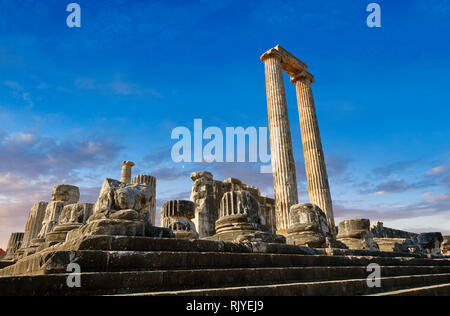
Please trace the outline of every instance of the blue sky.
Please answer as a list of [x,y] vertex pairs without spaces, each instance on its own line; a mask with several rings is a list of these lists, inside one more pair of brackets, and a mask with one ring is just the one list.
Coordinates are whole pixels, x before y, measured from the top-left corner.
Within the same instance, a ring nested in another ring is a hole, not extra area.
[[[366,7],[371,1],[275,0],[245,1],[128,1],[120,0],[98,1],[78,0],[82,10],[82,27],[74,30],[66,26],[66,6],[71,2],[61,0],[31,1],[0,0],[0,247],[5,248],[10,232],[23,230],[30,207],[39,200],[49,200],[52,186],[61,183],[80,185],[83,202],[95,202],[103,177],[119,178],[121,160],[135,160],[134,173],[149,173],[158,177],[158,206],[168,199],[188,199],[192,183],[188,173],[200,170],[211,170],[218,180],[233,176],[260,187],[263,193],[273,196],[272,175],[259,175],[259,164],[173,164],[170,155],[172,129],[178,126],[193,127],[193,119],[201,118],[205,127],[267,126],[264,68],[259,56],[278,43],[308,64],[317,81],[313,87],[337,220],[362,217],[384,221],[386,226],[417,231],[441,231],[450,235],[450,130],[449,126],[450,74],[450,1],[378,1],[382,8],[382,28],[373,29],[366,26]],[[300,201],[307,202],[306,185],[295,90],[286,76],[286,89],[299,186]]]

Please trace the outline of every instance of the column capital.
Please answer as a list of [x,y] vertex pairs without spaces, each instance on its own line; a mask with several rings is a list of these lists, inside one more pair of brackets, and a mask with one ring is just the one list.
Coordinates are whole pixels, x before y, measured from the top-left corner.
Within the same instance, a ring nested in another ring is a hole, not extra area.
[[123,161],[122,164],[122,166],[131,166],[131,167],[135,166],[135,163],[130,161]]
[[279,59],[282,64],[283,62],[283,57],[281,53],[275,48],[272,48],[263,54],[260,59],[264,62],[265,62],[265,60],[271,57],[275,57]]
[[314,76],[310,73],[307,71],[303,70],[303,71],[298,72],[291,76],[291,81],[294,85],[297,81],[309,81],[310,83],[314,83]]

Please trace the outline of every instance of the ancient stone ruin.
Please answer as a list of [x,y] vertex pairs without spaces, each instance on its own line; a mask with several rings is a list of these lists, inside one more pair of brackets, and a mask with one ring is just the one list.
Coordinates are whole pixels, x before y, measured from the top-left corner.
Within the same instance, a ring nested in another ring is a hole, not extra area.
[[[313,78],[305,64],[281,47],[277,46],[260,57],[265,65],[267,97],[274,182],[274,199],[262,195],[257,187],[245,184],[239,179],[216,180],[209,171],[191,173],[193,183],[190,200],[165,200],[161,210],[161,228],[156,224],[156,178],[150,175],[132,175],[133,162],[123,161],[120,181],[109,178],[104,179],[98,198],[90,203],[80,203],[80,189],[70,185],[56,185],[50,202],[38,202],[32,207],[23,233],[13,233],[8,244],[6,256],[0,260],[0,295],[95,295],[99,294],[124,295],[222,295],[235,296],[284,295],[355,295],[376,294],[389,295],[408,294],[450,294],[450,274],[449,237],[438,233],[416,234],[386,227],[380,221],[370,225],[370,219],[347,219],[335,226],[332,202],[311,85]],[[296,87],[309,194],[309,201],[299,201],[282,71],[287,73]],[[381,288],[369,287],[367,281],[367,267],[373,263],[381,268]],[[68,276],[81,277],[82,287],[68,286]],[[73,265],[79,267],[79,273],[71,274]]]
[[337,239],[343,243],[351,249],[368,250],[375,250],[379,249],[378,244],[373,240],[373,236],[370,230],[370,220],[366,219],[355,219],[353,220],[345,220],[339,223],[339,227],[338,232]]
[[318,206],[326,214],[330,232],[334,234],[335,227],[331,196],[317,118],[315,108],[311,85],[314,81],[313,77],[308,71],[308,66],[279,45],[262,54],[261,59],[265,65],[268,110],[272,161],[274,180],[274,191],[275,195],[277,228],[280,233],[285,235],[289,225],[289,215],[290,207],[298,203],[297,184],[290,129],[283,77],[283,71],[287,73],[291,78],[292,83],[296,85],[297,96],[301,130],[310,202]]
[[24,235],[24,233],[20,232],[15,232],[17,233],[12,233],[7,246],[6,255],[4,259],[9,260],[13,260],[17,258],[16,252],[20,249]]
[[[139,175],[135,176],[132,182],[134,184],[138,184],[147,186],[151,188],[151,192],[152,196],[156,197],[156,186],[157,180],[155,177],[148,175]],[[156,198],[151,199],[151,200],[147,210],[146,213],[148,213],[148,217],[150,221],[153,225],[156,225]],[[131,174],[130,177],[131,179]]]
[[195,203],[188,201],[176,200],[164,203],[161,213],[161,223],[162,227],[171,229],[177,238],[198,239],[198,234],[196,230],[195,225],[191,220],[195,217]]
[[441,246],[442,254],[446,255],[450,255],[450,236],[443,236],[443,241]]
[[289,244],[305,246],[315,248],[326,248],[327,238],[333,238],[329,228],[326,216],[323,212],[317,205],[309,204],[298,204],[292,206],[290,210],[290,225],[288,231],[287,241]]
[[201,238],[210,237],[216,235],[216,223],[219,218],[220,207],[224,194],[228,192],[241,191],[247,191],[258,201],[261,224],[264,231],[276,232],[275,207],[275,203],[274,199],[261,195],[259,189],[253,186],[244,184],[239,179],[229,178],[223,181],[214,180],[213,175],[209,172],[208,171],[196,172],[191,174],[191,178],[194,182],[192,187],[191,200],[196,204],[195,215],[193,221]]

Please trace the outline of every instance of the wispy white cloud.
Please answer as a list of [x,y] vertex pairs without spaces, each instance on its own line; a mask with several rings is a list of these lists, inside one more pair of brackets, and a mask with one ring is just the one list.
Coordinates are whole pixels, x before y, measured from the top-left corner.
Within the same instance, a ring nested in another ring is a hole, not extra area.
[[427,174],[427,176],[439,176],[444,174],[448,169],[448,167],[444,165],[440,165],[442,166],[438,166],[430,170]]
[[74,83],[75,88],[83,90],[89,90],[98,91],[102,93],[111,93],[117,95],[127,96],[152,95],[157,98],[164,98],[156,89],[149,87],[143,87],[140,85],[132,82],[124,81],[120,78],[116,78],[114,81],[108,82],[99,82],[97,80],[90,78],[77,78]]
[[30,92],[26,91],[26,89],[18,82],[10,80],[6,80],[2,82],[4,86],[10,88],[14,96],[15,97],[23,100],[30,108],[34,107],[35,104],[31,97]]
[[[51,197],[51,189],[55,184],[66,183],[82,186],[82,197],[84,201],[95,202],[99,188],[89,186],[84,174],[87,169],[90,175],[97,173],[98,169],[115,162],[116,158],[122,147],[111,140],[97,136],[89,137],[78,137],[74,136],[60,139],[29,132],[20,132],[16,133],[0,133],[0,247],[5,245],[10,233],[14,231],[23,231],[29,210],[33,204],[41,200],[49,201]],[[102,176],[98,176],[97,181],[100,187]]]
[[357,7],[352,4],[334,1],[325,1],[305,0],[301,1],[289,0],[264,0],[255,5],[254,15],[265,23],[276,25],[303,27],[305,26],[324,29],[335,28],[348,23],[348,17],[351,12],[357,10]]

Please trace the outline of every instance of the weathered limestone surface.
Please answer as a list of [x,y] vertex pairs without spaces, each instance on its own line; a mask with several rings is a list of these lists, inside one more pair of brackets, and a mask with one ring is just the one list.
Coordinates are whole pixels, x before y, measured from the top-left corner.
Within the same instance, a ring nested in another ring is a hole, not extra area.
[[29,247],[27,249],[26,254],[28,255],[46,248],[56,243],[54,242],[46,242],[46,237],[53,229],[57,224],[61,213],[63,209],[67,202],[57,201],[53,201],[48,204],[45,213],[44,219],[42,223],[42,227],[37,237],[32,240]]
[[259,215],[259,205],[256,199],[247,191],[233,191],[225,193],[222,199],[220,211],[220,217],[216,224],[216,229],[217,233],[233,230],[261,230]]
[[201,238],[210,237],[216,233],[215,228],[215,224],[219,217],[220,204],[223,196],[226,192],[230,192],[243,190],[247,191],[251,194],[259,201],[261,224],[264,231],[272,232],[276,232],[275,209],[275,200],[261,195],[259,189],[253,186],[243,184],[240,180],[233,178],[229,178],[223,181],[214,180],[212,174],[208,172],[196,172],[191,175],[191,178],[194,182],[192,189],[191,199],[196,205],[196,214],[193,220]]
[[129,161],[123,161],[122,163],[121,178],[121,182],[128,184],[131,182],[132,172],[132,167],[136,165],[133,162]]
[[52,197],[52,201],[58,201],[63,202],[67,204],[73,204],[78,203],[80,196],[80,192],[78,187],[70,185],[57,185],[53,188]]
[[24,236],[24,232],[14,232],[16,233],[12,233],[8,242],[8,244],[6,253],[5,260],[15,260],[16,258],[16,253],[19,249],[21,246],[22,241]]
[[136,175],[131,183],[136,184],[145,185],[150,187],[152,191],[153,198],[151,201],[147,211],[148,213],[148,217],[152,225],[156,225],[156,187],[157,179],[154,177],[150,175]]
[[311,86],[314,77],[308,72],[308,66],[279,45],[264,53],[261,59],[265,64],[269,121],[275,196],[277,215],[277,231],[285,234],[289,224],[289,215],[290,207],[298,203],[298,199],[295,172],[295,166],[292,151],[292,143],[288,117],[282,70],[286,72],[291,78],[292,83],[296,85],[301,131],[308,185],[308,190],[311,203],[317,205],[326,215],[331,236],[336,236],[332,202],[324,156]]
[[304,154],[305,164],[308,186],[308,190],[311,203],[319,206],[326,214],[330,231],[335,236],[335,227],[333,209],[331,196],[323,149],[320,134],[318,122],[312,91],[311,84],[313,82],[313,76],[304,70],[291,77],[292,82],[296,84],[299,115],[300,119],[301,133]]
[[192,201],[196,204],[194,223],[197,229],[200,238],[212,236],[215,234],[215,222],[218,218],[218,209],[216,202],[214,189],[213,176],[210,172],[196,172],[191,174],[191,178],[194,182],[190,199]]
[[216,223],[216,234],[210,238],[216,240],[229,241],[246,242],[285,243],[285,239],[282,235],[277,235],[264,231],[261,222],[259,208],[259,203],[253,195],[247,191],[232,191],[224,193],[221,203],[220,212],[220,216]]
[[407,253],[416,254],[421,254],[422,251],[416,239],[408,238],[373,238],[379,247],[380,251],[389,252]]
[[323,212],[317,205],[309,204],[298,204],[292,206],[290,212],[290,226],[288,230],[287,243],[295,245],[308,246],[314,248],[322,248],[326,240],[326,237],[331,235],[329,229],[326,216]]
[[172,200],[174,201],[169,201],[163,204],[161,214],[161,221],[162,227],[168,228],[172,230],[177,238],[181,238],[198,239],[198,234],[194,224],[191,220],[195,217],[195,205],[192,201]]
[[47,206],[44,219],[42,223],[42,227],[37,237],[39,239],[45,239],[46,235],[51,232],[54,226],[58,223],[59,217],[66,203],[61,201],[53,201],[55,202],[50,202]]
[[441,245],[441,250],[443,255],[445,255],[449,256],[450,254],[450,236],[443,236],[443,241]]
[[275,200],[266,196],[264,196],[260,195],[258,201],[259,199],[261,224],[263,226],[264,230],[265,231],[273,233],[276,233],[277,230],[276,227],[275,202]]
[[53,227],[52,231],[46,235],[46,242],[64,242],[69,231],[76,229],[82,226],[87,222],[88,218],[92,215],[93,211],[94,204],[82,203],[84,204],[72,204],[64,206],[64,207],[59,217],[57,225]]
[[106,212],[113,212],[121,210],[133,209],[141,214],[145,218],[149,219],[148,207],[153,204],[154,192],[152,187],[146,185],[134,184],[129,184],[108,178],[104,180],[97,203],[94,206],[94,215]]
[[418,234],[404,231],[390,228],[384,226],[383,222],[378,221],[373,224],[370,228],[371,233],[372,233],[375,238],[402,238],[407,239],[405,238],[410,238],[414,239],[418,237]]
[[443,237],[441,233],[439,232],[434,232],[432,233],[421,233],[418,238],[419,245],[420,245],[422,249],[423,249],[429,253],[434,255],[441,254],[441,245],[443,241]]
[[57,185],[53,188],[52,195],[52,202],[48,203],[45,211],[45,215],[43,220],[41,229],[36,238],[31,241],[30,246],[29,252],[32,253],[35,251],[39,251],[40,249],[45,248],[51,245],[51,243],[46,243],[46,238],[47,234],[51,232],[54,227],[58,223],[60,215],[65,205],[74,204],[78,202],[80,197],[80,192],[78,187],[70,185]]
[[110,179],[105,179],[98,199],[94,206],[93,215],[89,217],[86,224],[76,229],[70,231],[67,235],[66,240],[73,240],[87,236],[100,235],[133,236],[158,236],[171,238],[175,235],[169,230],[151,226],[148,209],[152,205],[154,197],[154,191],[152,187],[147,185],[131,184]]
[[379,249],[378,245],[373,239],[371,232],[369,231],[370,227],[370,220],[366,219],[356,219],[352,220],[345,220],[339,223],[339,233],[337,237],[338,241],[344,243],[349,249],[366,250],[375,250]]
[[21,247],[18,252],[22,254],[26,253],[26,249],[30,246],[32,240],[36,238],[42,228],[42,224],[45,216],[45,212],[48,205],[48,202],[38,202],[31,208],[29,216],[26,224],[24,236],[22,242]]
[[381,251],[399,252],[403,253],[420,254],[424,252],[418,242],[418,234],[400,230],[389,228],[384,226],[383,222],[376,222],[370,227],[370,231],[374,238],[374,241],[378,244]]
[[291,134],[287,108],[282,68],[282,63],[283,57],[275,49],[271,49],[260,58],[265,63],[266,86],[270,135],[271,154],[274,182],[274,189],[276,208],[276,228],[278,233],[285,235],[289,225],[289,215],[290,207],[298,203],[298,197],[295,164],[293,154]]

